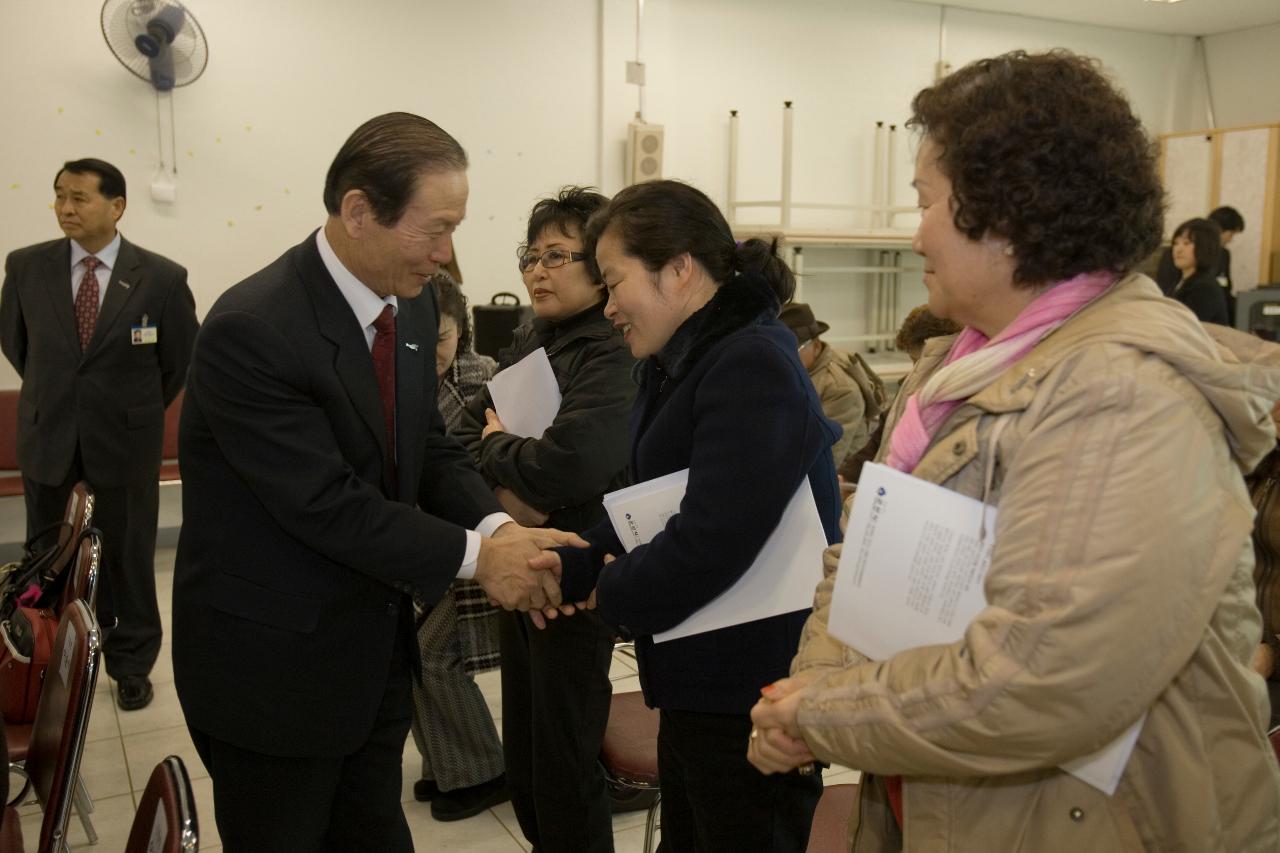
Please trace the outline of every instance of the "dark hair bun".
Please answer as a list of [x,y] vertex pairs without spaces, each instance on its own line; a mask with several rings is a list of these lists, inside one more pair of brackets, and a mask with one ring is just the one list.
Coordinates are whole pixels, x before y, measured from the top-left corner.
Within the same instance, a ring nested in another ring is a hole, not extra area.
[[752,238],[737,244],[734,261],[734,269],[741,273],[753,273],[763,276],[778,298],[780,304],[785,304],[793,298],[796,284],[793,272],[777,253],[778,240],[775,236],[769,243],[759,238]]

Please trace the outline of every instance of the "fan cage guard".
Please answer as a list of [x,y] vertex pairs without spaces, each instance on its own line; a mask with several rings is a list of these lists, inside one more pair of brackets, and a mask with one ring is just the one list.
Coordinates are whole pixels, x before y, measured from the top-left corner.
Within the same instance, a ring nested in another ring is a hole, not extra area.
[[151,85],[150,61],[134,44],[135,37],[143,32],[143,22],[156,16],[165,8],[177,8],[183,10],[184,22],[169,48],[173,58],[174,89],[194,83],[205,70],[208,60],[208,46],[203,31],[195,17],[179,3],[168,0],[108,0],[102,7],[100,19],[104,39],[115,58],[132,74]]

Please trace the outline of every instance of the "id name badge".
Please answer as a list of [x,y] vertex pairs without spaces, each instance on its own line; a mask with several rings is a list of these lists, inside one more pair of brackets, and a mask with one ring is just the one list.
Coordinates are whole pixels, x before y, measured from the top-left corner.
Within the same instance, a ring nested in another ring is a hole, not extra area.
[[158,329],[156,325],[149,322],[149,316],[144,314],[139,324],[131,326],[131,343],[136,346],[141,345],[154,345],[158,343]]

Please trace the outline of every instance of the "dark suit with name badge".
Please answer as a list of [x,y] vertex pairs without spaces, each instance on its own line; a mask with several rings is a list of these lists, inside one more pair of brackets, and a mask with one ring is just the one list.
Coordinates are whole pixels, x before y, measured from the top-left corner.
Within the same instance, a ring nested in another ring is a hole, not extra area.
[[[161,647],[161,624],[155,596],[154,559],[158,510],[158,482],[166,407],[182,389],[198,324],[185,268],[122,239],[88,345],[81,351],[72,293],[71,240],[64,238],[14,251],[8,256],[0,299],[0,346],[21,377],[17,450],[24,481],[29,534],[62,519],[71,487],[84,478],[96,493],[94,525],[103,531],[103,577],[98,600],[98,618],[107,629],[117,617],[120,624],[105,635],[106,669],[113,678],[148,675]],[[145,336],[134,335],[137,328],[148,329]]]

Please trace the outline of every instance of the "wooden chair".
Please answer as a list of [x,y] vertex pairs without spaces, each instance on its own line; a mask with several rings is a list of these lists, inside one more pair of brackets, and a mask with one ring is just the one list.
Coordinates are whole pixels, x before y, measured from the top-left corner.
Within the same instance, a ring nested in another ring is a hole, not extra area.
[[608,723],[603,742],[600,760],[610,784],[639,791],[658,792],[648,810],[643,851],[652,853],[656,834],[657,820],[661,799],[658,774],[657,743],[659,712],[645,705],[642,692],[613,693]]
[[140,799],[124,853],[191,853],[199,849],[198,824],[193,792],[185,766],[179,757],[170,755],[156,766]]
[[806,853],[845,853],[848,849],[848,833],[849,819],[857,800],[859,786],[855,784],[840,784],[826,787],[818,803],[814,816]]
[[58,853],[68,849],[66,834],[98,675],[101,640],[98,625],[84,601],[75,601],[62,615],[35,717],[25,762],[18,770],[27,780],[15,802],[22,802],[33,789],[44,813],[37,850],[43,853]]

